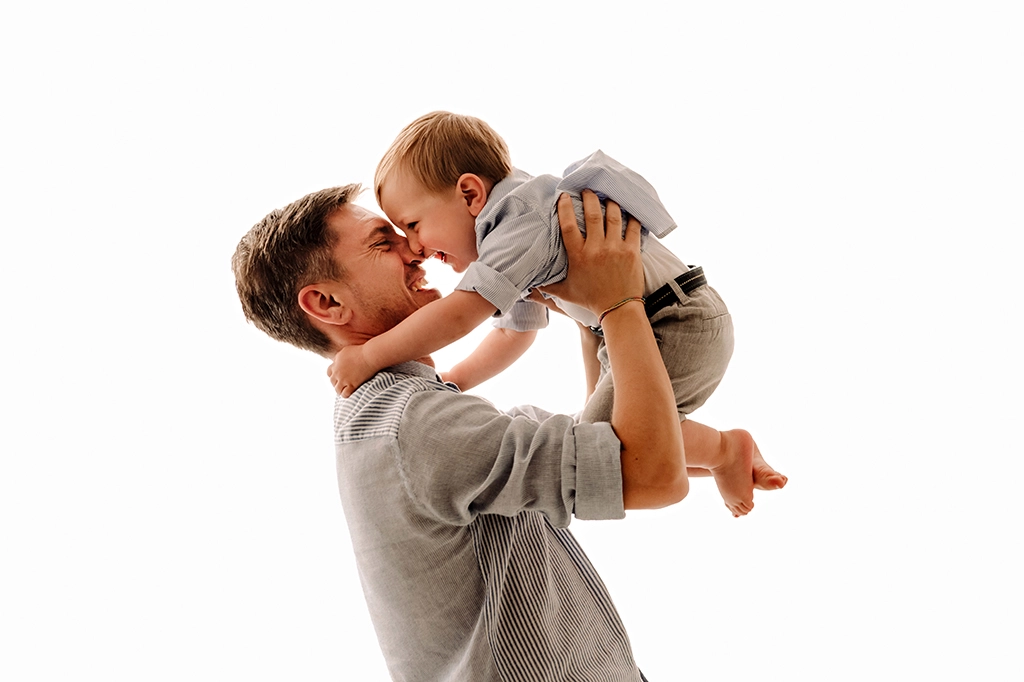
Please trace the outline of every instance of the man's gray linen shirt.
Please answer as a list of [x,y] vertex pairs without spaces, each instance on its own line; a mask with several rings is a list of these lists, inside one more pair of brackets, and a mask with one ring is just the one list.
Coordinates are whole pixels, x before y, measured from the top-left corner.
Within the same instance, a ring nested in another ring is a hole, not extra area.
[[636,682],[640,679],[625,629],[599,576],[566,526],[571,518],[612,519],[624,517],[621,489],[620,444],[608,423],[576,424],[572,418],[525,407],[508,414],[441,381],[431,367],[417,363],[405,363],[379,373],[347,399],[338,399],[334,413],[339,487],[367,605],[392,677],[395,681],[538,682],[573,680],[592,682]]

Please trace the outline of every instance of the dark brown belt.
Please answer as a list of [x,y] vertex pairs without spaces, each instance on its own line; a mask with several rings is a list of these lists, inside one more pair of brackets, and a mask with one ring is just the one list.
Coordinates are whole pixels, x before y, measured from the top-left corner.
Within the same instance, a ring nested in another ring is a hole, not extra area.
[[[645,299],[645,314],[649,318],[667,306],[680,302],[673,289],[669,284],[665,284]],[[701,267],[698,266],[689,266],[691,269],[675,278],[675,282],[685,295],[708,283]],[[591,331],[600,336],[604,336],[600,326],[590,326]]]

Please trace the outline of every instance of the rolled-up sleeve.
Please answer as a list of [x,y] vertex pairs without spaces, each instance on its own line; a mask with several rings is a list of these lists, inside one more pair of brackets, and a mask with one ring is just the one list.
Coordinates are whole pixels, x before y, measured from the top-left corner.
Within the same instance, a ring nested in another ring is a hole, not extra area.
[[506,314],[512,305],[532,288],[553,282],[551,272],[560,268],[565,259],[559,229],[551,225],[551,201],[545,202],[543,206],[536,206],[516,196],[506,196],[483,218],[478,219],[477,231],[487,236],[478,242],[478,259],[469,265],[463,278],[455,287],[459,290],[476,291],[496,307],[500,315]]
[[522,298],[520,288],[501,273],[482,262],[477,261],[470,264],[465,274],[455,288],[464,291],[473,291],[479,294],[495,307],[497,316],[506,314],[516,302]]
[[548,308],[544,305],[535,301],[523,299],[516,302],[504,316],[496,318],[492,323],[495,328],[509,329],[522,332],[542,329],[547,327],[549,321]]
[[523,511],[541,511],[555,527],[567,527],[573,515],[582,519],[623,519],[620,443],[608,423],[575,423],[572,417],[539,412],[504,414],[482,398],[443,392],[423,392],[412,397],[405,408],[394,453],[408,493],[429,515],[454,525],[467,525],[479,514],[515,515]]

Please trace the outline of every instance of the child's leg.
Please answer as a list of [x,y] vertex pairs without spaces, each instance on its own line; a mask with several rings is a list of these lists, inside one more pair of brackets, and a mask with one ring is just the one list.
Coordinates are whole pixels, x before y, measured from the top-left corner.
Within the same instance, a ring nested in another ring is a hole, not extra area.
[[737,517],[749,513],[753,507],[753,489],[772,490],[784,487],[788,479],[773,469],[764,461],[755,442],[747,431],[739,429],[722,432],[688,419],[680,424],[689,474],[694,475],[692,468],[704,469],[714,477],[722,497],[727,507]]
[[[682,435],[688,476],[693,477],[714,476],[717,485],[727,507],[735,516],[745,515],[753,508],[753,489],[772,490],[782,488],[787,483],[787,478],[770,467],[764,460],[750,434],[743,430],[719,431],[689,419],[684,419],[680,426]],[[607,421],[611,416],[613,379],[610,372],[604,372],[582,415],[582,421]]]
[[[688,476],[713,476],[728,509],[736,516],[746,515],[753,507],[753,489],[772,490],[782,488],[788,479],[770,467],[764,460],[750,434],[740,429],[723,432],[693,421],[684,416],[700,407],[716,388],[724,373],[732,353],[733,339],[731,319],[723,302],[711,287],[701,287],[689,296],[688,304],[663,309],[651,321],[676,394]],[[609,421],[613,403],[613,378],[602,343],[598,356],[602,366],[601,377],[581,416],[581,422]]]
[[785,485],[786,477],[779,474],[766,464],[749,433],[742,430],[721,432],[688,419],[687,415],[701,407],[722,380],[731,357],[734,343],[732,322],[727,307],[711,286],[701,286],[687,293],[683,293],[679,303],[664,309],[652,317],[652,324],[676,395],[689,475],[695,475],[702,469],[714,477],[727,508],[736,516],[746,515],[753,507],[753,488],[778,489]]

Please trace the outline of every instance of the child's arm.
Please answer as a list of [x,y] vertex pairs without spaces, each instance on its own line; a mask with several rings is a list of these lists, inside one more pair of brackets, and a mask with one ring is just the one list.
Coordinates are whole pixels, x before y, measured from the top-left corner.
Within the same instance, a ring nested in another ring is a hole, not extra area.
[[448,372],[441,376],[446,380],[454,383],[464,392],[497,375],[516,361],[532,344],[536,337],[537,331],[533,330],[522,332],[504,328],[497,328],[492,330],[469,356],[457,364]]
[[[580,322],[572,320],[580,329],[580,348],[583,352],[583,367],[584,375],[587,381],[587,398],[583,401],[586,403],[597,387],[597,382],[601,377],[601,360],[597,359],[597,351],[601,346],[601,342],[590,328]],[[529,300],[538,302],[561,315],[571,318],[552,299],[543,297],[540,291],[534,290],[529,293]]]
[[445,298],[431,303],[418,310],[392,329],[368,340],[365,344],[348,346],[339,351],[328,373],[337,392],[346,397],[379,370],[403,362],[421,359],[466,335],[495,312],[495,307],[477,292],[457,290]]
[[[601,373],[601,364],[597,356],[600,342],[598,338],[588,326],[574,320],[580,331],[581,349],[585,373],[586,389],[586,397],[585,402],[589,400],[595,389]],[[566,313],[558,307],[554,300],[543,297],[539,291],[533,290],[530,295],[529,299],[544,305],[554,312],[569,317]]]

